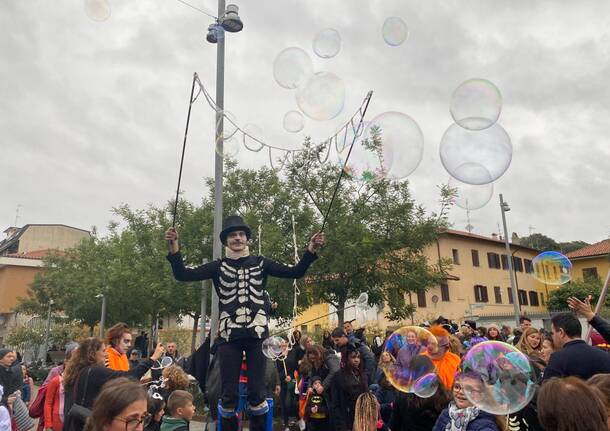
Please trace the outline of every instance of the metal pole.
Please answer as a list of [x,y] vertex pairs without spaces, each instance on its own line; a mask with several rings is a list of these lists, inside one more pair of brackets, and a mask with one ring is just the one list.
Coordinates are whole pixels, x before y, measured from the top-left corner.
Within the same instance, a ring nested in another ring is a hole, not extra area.
[[48,308],[48,312],[46,328],[44,346],[43,353],[42,351],[43,358],[42,356],[43,363],[46,363],[46,359],[48,348],[48,344],[50,332],[51,318],[51,309],[54,302],[53,300],[49,300]]
[[106,294],[102,294],[102,305],[101,309],[100,328],[100,334],[99,338],[104,340],[104,335],[106,319],[106,305],[107,307],[106,298]]
[[515,316],[516,325],[519,326],[520,311],[517,291],[514,273],[513,268],[512,256],[508,237],[508,233],[505,214],[508,205],[503,201],[503,196],[501,193],[499,196],[501,209],[504,234],[505,245],[507,253],[508,259],[508,268],[510,277],[510,281],[512,290],[513,301]]
[[[205,330],[206,330],[207,310],[208,288],[209,283],[208,279],[201,282],[201,290],[202,288],[201,297],[200,320],[200,329],[199,345],[203,344],[205,340],[206,335]],[[202,259],[202,264],[208,264],[208,258]]]
[[[215,201],[214,218],[213,243],[213,260],[221,259],[222,253],[222,245],[219,238],[222,228],[223,206],[223,122],[224,98],[224,71],[225,49],[225,38],[223,33],[222,37],[218,37],[217,44],[216,101],[217,108],[216,117],[215,150],[215,190],[214,197]],[[218,298],[214,289],[212,295],[210,326],[210,340],[213,345],[218,327],[219,312],[218,307]],[[218,18],[222,17],[225,13],[225,0],[218,0]]]

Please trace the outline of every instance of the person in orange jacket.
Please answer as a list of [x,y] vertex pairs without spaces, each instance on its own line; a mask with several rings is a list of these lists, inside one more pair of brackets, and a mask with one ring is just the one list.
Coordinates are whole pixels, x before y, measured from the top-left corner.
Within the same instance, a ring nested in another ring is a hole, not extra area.
[[461,360],[459,356],[451,352],[450,349],[449,333],[446,329],[439,325],[434,325],[428,330],[436,337],[438,344],[438,348],[435,352],[429,350],[423,353],[429,356],[435,366],[440,381],[444,388],[450,391],[453,387],[454,378]]
[[107,331],[106,338],[106,343],[108,347],[106,349],[107,356],[105,362],[106,367],[116,371],[129,371],[130,368],[127,353],[131,347],[132,339],[131,331],[127,324],[121,322],[116,324]]

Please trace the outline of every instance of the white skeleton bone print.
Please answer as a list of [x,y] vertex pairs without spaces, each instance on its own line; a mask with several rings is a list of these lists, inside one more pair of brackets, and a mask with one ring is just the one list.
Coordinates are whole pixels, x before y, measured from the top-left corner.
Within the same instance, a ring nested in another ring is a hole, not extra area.
[[[219,337],[229,341],[233,329],[246,329],[253,328],[259,338],[261,339],[268,322],[268,317],[264,308],[263,267],[263,259],[257,265],[250,267],[234,267],[223,261],[220,267],[219,287],[218,292],[219,300],[224,309],[219,316]],[[233,313],[228,312],[234,309]]]

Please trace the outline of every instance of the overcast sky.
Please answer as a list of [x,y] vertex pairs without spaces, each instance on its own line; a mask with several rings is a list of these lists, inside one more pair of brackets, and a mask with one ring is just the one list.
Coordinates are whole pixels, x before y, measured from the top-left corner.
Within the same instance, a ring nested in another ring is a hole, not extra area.
[[[495,184],[495,195],[487,206],[470,214],[477,234],[496,232],[501,221],[497,194],[502,192],[513,210],[507,214],[509,229],[524,237],[532,229],[562,241],[579,239],[594,243],[610,235],[610,120],[610,1],[565,1],[441,0],[437,1],[307,0],[236,0],[245,26],[241,33],[227,35],[225,107],[242,123],[260,124],[269,143],[296,149],[306,133],[321,140],[349,118],[369,89],[374,91],[369,117],[390,110],[405,112],[418,122],[426,138],[423,162],[409,178],[415,198],[430,210],[437,210],[438,186],[450,178],[438,158],[441,135],[452,123],[448,105],[453,90],[466,79],[480,77],[491,80],[502,90],[504,105],[499,121],[511,137],[514,151],[511,167]],[[0,151],[0,228],[14,225],[17,205],[22,205],[18,226],[28,223],[61,223],[87,229],[95,224],[102,233],[112,217],[111,208],[125,202],[138,209],[150,203],[161,206],[174,193],[192,75],[195,71],[214,93],[217,48],[205,41],[206,30],[212,19],[174,0],[110,0],[112,14],[108,20],[96,23],[85,14],[83,1],[5,0],[0,11],[2,66],[0,70],[0,122],[2,133]],[[284,133],[281,121],[286,111],[296,108],[293,92],[276,85],[271,68],[278,53],[288,46],[300,46],[311,54],[316,71],[332,71],[344,80],[347,92],[344,112],[335,119],[320,123],[308,119],[301,135]],[[202,178],[213,175],[213,112],[200,100],[194,105],[183,182],[186,197],[197,202],[204,192]],[[311,42],[318,30],[332,26],[342,35],[342,50],[335,58],[323,60],[312,53]],[[388,16],[401,16],[411,29],[409,39],[400,47],[388,47],[381,37],[381,25]],[[268,162],[265,156],[242,149],[237,159],[245,166],[256,167]],[[450,215],[456,229],[464,230],[466,212],[455,207]],[[194,5],[214,13],[217,5],[211,0],[187,0]]]

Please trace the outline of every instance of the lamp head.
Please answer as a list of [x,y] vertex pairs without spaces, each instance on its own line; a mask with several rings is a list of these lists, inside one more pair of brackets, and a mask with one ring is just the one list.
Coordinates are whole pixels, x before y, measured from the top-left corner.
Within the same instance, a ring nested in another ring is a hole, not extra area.
[[206,40],[210,43],[214,44],[218,42],[216,26],[218,25],[216,24],[210,24],[208,28],[208,32],[206,36]]
[[227,6],[226,11],[224,16],[219,19],[220,24],[225,31],[233,33],[241,31],[243,28],[243,23],[240,18],[238,14],[239,9],[237,5],[231,4]]

